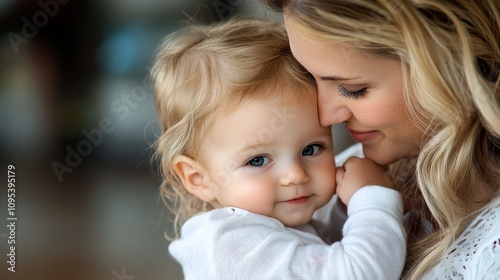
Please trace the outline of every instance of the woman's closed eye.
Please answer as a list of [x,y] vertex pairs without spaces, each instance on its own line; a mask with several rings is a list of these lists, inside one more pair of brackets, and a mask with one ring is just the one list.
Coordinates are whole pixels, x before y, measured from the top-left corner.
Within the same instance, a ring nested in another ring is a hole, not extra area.
[[367,93],[367,88],[365,87],[362,88],[354,91],[346,89],[343,85],[339,85],[337,88],[341,96],[343,96],[347,98],[356,99],[357,99],[366,95]]
[[255,167],[261,167],[268,164],[270,162],[270,158],[267,156],[262,155],[254,157],[247,161],[245,165],[247,165]]
[[316,155],[322,151],[325,147],[326,146],[322,143],[315,143],[307,146],[302,150],[302,156],[312,156]]

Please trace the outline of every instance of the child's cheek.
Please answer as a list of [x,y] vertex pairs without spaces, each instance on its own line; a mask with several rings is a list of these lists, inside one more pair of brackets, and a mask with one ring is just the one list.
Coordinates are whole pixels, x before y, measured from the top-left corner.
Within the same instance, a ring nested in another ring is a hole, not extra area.
[[242,208],[255,213],[266,215],[274,205],[276,201],[279,185],[275,184],[265,176],[256,176],[251,178],[241,178],[236,185],[232,186],[237,193],[234,193],[235,199],[239,206],[238,207]]

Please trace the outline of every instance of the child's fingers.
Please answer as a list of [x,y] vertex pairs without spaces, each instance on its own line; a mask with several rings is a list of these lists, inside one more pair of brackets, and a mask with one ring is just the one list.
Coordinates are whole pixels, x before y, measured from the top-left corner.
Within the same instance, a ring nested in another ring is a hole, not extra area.
[[349,158],[344,162],[343,168],[346,169],[348,169],[354,165],[357,164],[359,164],[362,159],[358,157],[354,156]]
[[342,185],[342,181],[344,177],[345,173],[345,169],[341,167],[337,167],[336,174],[336,180],[337,188]]

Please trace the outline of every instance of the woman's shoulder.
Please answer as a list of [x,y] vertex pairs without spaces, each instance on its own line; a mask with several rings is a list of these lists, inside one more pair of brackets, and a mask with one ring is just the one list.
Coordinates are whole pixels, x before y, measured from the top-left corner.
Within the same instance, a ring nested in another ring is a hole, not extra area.
[[[500,197],[498,197],[484,210],[483,210],[462,235],[466,241],[468,245],[465,252],[465,257],[469,255],[472,256],[471,261],[474,262],[470,264],[468,268],[470,269],[469,275],[475,279],[500,279]],[[466,237],[471,234],[471,238]]]
[[477,254],[484,250],[494,249],[500,258],[500,243],[499,245],[500,237],[500,196],[491,202],[472,222],[466,230],[461,235],[456,244],[466,243],[471,245],[469,246],[463,246],[473,255]]
[[[498,241],[500,240],[500,197],[497,197],[477,216],[469,226],[462,234],[461,236],[463,239],[473,243],[475,245],[472,247],[481,247],[494,246],[499,247]],[[481,245],[474,246],[479,243]]]
[[465,279],[500,279],[500,196],[490,203],[471,223],[467,228],[459,237],[449,252],[437,266],[431,271],[431,275],[453,275],[457,277],[461,276]]

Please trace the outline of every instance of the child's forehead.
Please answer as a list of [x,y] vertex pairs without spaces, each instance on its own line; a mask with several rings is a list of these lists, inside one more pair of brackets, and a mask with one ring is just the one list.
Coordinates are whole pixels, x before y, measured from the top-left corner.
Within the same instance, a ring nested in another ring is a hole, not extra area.
[[[286,99],[278,97],[266,97],[264,98],[249,98],[241,100],[232,104],[229,104],[220,110],[217,119],[225,118],[230,117],[236,113],[240,111],[244,111],[247,113],[253,113],[257,114],[262,113],[266,110],[270,111],[290,106],[302,104],[308,104],[316,101],[311,98],[309,99],[304,98],[300,99],[292,98]],[[253,106],[257,104],[264,105],[262,106]]]
[[290,88],[289,84],[281,87],[278,85],[265,85],[259,87],[247,90],[245,92],[234,95],[229,94],[228,98],[233,100],[228,100],[222,111],[227,114],[241,107],[254,102],[265,103],[277,106],[283,106],[297,104],[308,104],[316,101],[316,92],[308,88],[300,87]]
[[243,137],[245,135],[251,138],[257,135],[262,136],[262,143],[267,143],[266,139],[271,141],[274,137],[264,137],[270,134],[276,136],[293,127],[293,130],[298,129],[297,125],[301,126],[306,125],[310,131],[301,133],[296,131],[294,136],[304,136],[301,134],[307,134],[311,131],[316,131],[323,130],[317,118],[317,113],[316,104],[313,99],[307,102],[292,99],[285,101],[278,99],[253,99],[243,101],[238,105],[218,115],[211,123],[206,135],[205,140],[214,139],[220,143],[225,143],[230,142],[235,139],[241,142],[238,136],[229,136],[235,134]]
[[[260,134],[270,129],[272,130],[278,126],[282,129],[284,124],[294,126],[300,123],[306,122],[309,124],[317,123],[317,127],[320,127],[317,117],[317,107],[314,99],[308,101],[292,99],[287,100],[277,99],[250,99],[242,102],[238,105],[217,116],[212,123],[213,125],[208,134],[213,133],[217,135],[224,135],[224,134],[244,131],[249,133]],[[234,130],[227,130],[228,126],[234,128]]]

